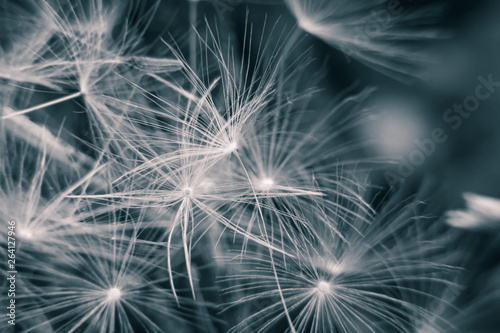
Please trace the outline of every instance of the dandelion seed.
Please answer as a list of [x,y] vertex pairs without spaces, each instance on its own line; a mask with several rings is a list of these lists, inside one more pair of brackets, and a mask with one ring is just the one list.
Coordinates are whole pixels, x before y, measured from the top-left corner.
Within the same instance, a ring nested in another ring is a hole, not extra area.
[[38,105],[22,110],[16,111],[3,116],[2,119],[8,119],[12,117],[23,115],[34,111],[40,110],[53,105],[59,104],[63,102],[77,98],[85,94],[85,91],[82,87],[82,90],[73,94],[66,96],[64,96],[58,99]]
[[147,57],[130,57],[125,59],[125,63],[129,64],[133,68],[140,70],[146,73],[163,73],[163,74],[179,70],[183,68],[183,63],[176,59],[166,59]]
[[263,191],[267,191],[273,188],[274,182],[274,180],[270,178],[265,178],[259,181],[259,188]]
[[[29,228],[25,228],[21,227],[19,231],[18,230],[20,238],[23,238],[29,240],[33,238],[33,233]],[[38,234],[37,232],[38,236],[40,236],[39,232]]]
[[[248,302],[257,303],[265,302],[266,306],[252,313],[230,331],[239,332],[249,325],[255,330],[271,332],[284,325],[286,316],[282,303],[287,306],[295,332],[385,332],[394,330],[400,332],[412,331],[416,327],[415,318],[425,321],[436,320],[446,328],[446,321],[427,305],[437,301],[450,305],[448,300],[441,298],[443,290],[458,289],[454,279],[457,270],[445,262],[439,253],[442,240],[438,235],[424,232],[421,225],[423,221],[411,215],[415,208],[410,205],[406,207],[388,208],[368,224],[363,221],[351,221],[357,228],[345,229],[345,233],[334,238],[325,237],[324,226],[318,226],[317,234],[299,235],[293,244],[287,242],[282,246],[287,249],[289,256],[275,255],[273,259],[261,255],[255,257],[248,253],[241,260],[249,266],[244,274],[227,277],[237,283],[228,289],[228,293],[244,293],[227,306],[231,307],[242,306]],[[276,288],[275,274],[279,282],[281,293]],[[258,324],[252,325],[258,319]]]
[[238,144],[235,142],[233,142],[229,144],[225,150],[227,153],[231,153],[235,152],[238,148]]
[[[75,239],[74,248],[59,256],[57,263],[43,263],[43,274],[29,275],[29,279],[35,281],[37,288],[33,289],[32,294],[23,294],[20,298],[23,304],[23,310],[30,314],[30,318],[48,318],[30,326],[27,317],[19,319],[19,324],[31,331],[46,331],[51,329],[60,332],[75,332],[79,330],[118,332],[131,332],[148,330],[154,332],[162,332],[161,325],[156,316],[160,316],[164,320],[182,323],[173,301],[173,295],[166,289],[160,286],[169,280],[159,263],[164,257],[158,256],[156,245],[139,241],[136,230],[131,237],[124,237],[110,243],[98,237],[89,235]],[[114,232],[124,235],[127,229],[115,225]],[[34,269],[42,268],[41,264],[32,263]],[[131,222],[130,217],[124,222]]]
[[187,187],[183,189],[183,194],[185,197],[189,197],[192,196],[193,192],[193,189],[189,187]]
[[[93,159],[79,151],[72,146],[53,134],[49,129],[33,122],[26,116],[20,116],[16,117],[12,117],[7,123],[9,125],[4,128],[18,138],[40,151],[46,150],[52,160],[56,160],[72,169],[76,169],[88,167],[95,163]],[[7,116],[15,112],[8,108],[4,108],[3,110],[5,115]]]
[[107,300],[110,302],[114,302],[118,301],[121,297],[122,294],[119,288],[113,287],[107,291]]
[[500,200],[494,198],[472,193],[465,193],[463,196],[465,200],[467,208],[466,210],[457,210],[448,212],[447,217],[447,223],[454,227],[463,229],[476,230],[488,230],[500,228]]
[[330,283],[325,281],[319,281],[318,285],[317,283],[317,288],[318,292],[322,294],[326,294],[330,292],[332,287]]
[[400,80],[404,80],[421,75],[421,71],[430,62],[430,56],[422,52],[421,47],[417,50],[403,46],[404,42],[419,43],[425,43],[442,37],[439,32],[428,27],[417,29],[415,26],[422,21],[432,22],[440,11],[439,7],[416,9],[410,9],[400,5],[390,9],[383,6],[386,2],[379,0],[370,2],[337,0],[285,0],[286,3],[297,20],[300,28],[343,52],[346,59],[349,63],[352,57],[380,72]]
[[[44,18],[51,29],[45,49],[33,61],[37,63],[35,68],[42,66],[44,70],[53,72],[60,81],[59,91],[65,95],[47,102],[26,108],[12,108],[16,111],[2,116],[3,120],[55,106],[68,101],[83,101],[97,138],[102,146],[111,145],[113,150],[118,151],[123,150],[122,144],[130,141],[121,138],[136,135],[137,128],[127,125],[126,119],[143,116],[148,111],[146,107],[137,112],[138,100],[143,100],[148,93],[143,77],[148,74],[167,73],[181,69],[183,64],[178,60],[144,55],[146,50],[140,45],[144,31],[148,26],[158,6],[158,2],[144,11],[133,1],[126,4],[115,2],[108,3],[99,0],[90,2],[71,1],[49,2],[43,1],[35,6]],[[113,136],[113,141],[103,141]],[[122,15],[127,18],[124,25]]]
[[[72,247],[72,238],[87,234],[90,230],[101,231],[102,227],[91,227],[81,222],[93,217],[94,212],[84,211],[82,202],[70,199],[68,195],[79,189],[86,188],[93,177],[100,169],[96,168],[69,184],[53,177],[53,173],[68,177],[77,170],[65,170],[61,172],[57,165],[49,159],[46,146],[41,152],[37,148],[29,147],[24,141],[7,135],[0,144],[0,151],[3,157],[0,163],[0,212],[17,222],[17,234],[22,241],[19,246],[19,250],[23,251],[25,258],[24,262],[27,268],[40,252],[54,253],[61,249],[66,250]],[[6,150],[5,146],[17,148],[13,150]],[[26,170],[35,170],[32,175]],[[109,210],[114,208],[108,207],[101,211]]]

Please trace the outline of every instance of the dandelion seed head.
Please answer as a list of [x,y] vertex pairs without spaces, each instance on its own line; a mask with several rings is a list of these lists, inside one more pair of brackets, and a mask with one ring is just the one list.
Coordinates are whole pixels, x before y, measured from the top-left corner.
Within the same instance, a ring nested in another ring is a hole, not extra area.
[[332,288],[332,287],[331,283],[323,280],[321,280],[317,283],[316,288],[317,292],[320,294],[326,294],[330,292]]
[[84,81],[82,78],[79,83],[80,91],[82,95],[86,95],[87,94],[89,90],[88,88],[88,84],[85,79]]
[[231,153],[235,152],[238,148],[238,144],[236,142],[232,142],[226,147],[225,152],[230,153]]
[[26,240],[31,240],[40,239],[40,236],[43,235],[45,230],[43,230],[39,228],[35,229],[33,225],[21,225],[18,229],[17,235],[18,233],[19,237],[20,238]]
[[314,35],[324,33],[322,28],[321,25],[317,24],[314,20],[306,16],[301,16],[297,23],[299,27],[304,31]]
[[476,194],[472,193],[466,193],[463,195],[466,202],[467,206],[470,210],[474,210],[482,213],[482,214],[500,219],[500,200],[494,198]]
[[118,301],[121,297],[122,295],[121,290],[116,287],[113,287],[107,291],[107,300],[110,302],[114,302]]
[[[347,55],[382,73],[403,81],[409,78],[422,76],[415,64],[425,66],[429,63],[427,52],[417,53],[401,45],[406,40],[416,40],[420,42],[429,42],[443,33],[431,25],[443,11],[439,5],[430,5],[414,11],[406,11],[393,16],[383,24],[373,18],[380,12],[380,5],[384,1],[354,1],[310,0],[285,0],[285,2],[296,19],[299,27],[303,30],[345,53]],[[415,22],[424,21],[427,29],[426,33],[422,33],[421,29],[416,29]],[[402,29],[406,33],[400,33]]]
[[315,30],[314,29],[315,25],[313,21],[312,21],[306,17],[301,17],[298,21],[298,26],[305,31]]
[[474,230],[479,230],[498,229],[500,226],[500,200],[494,198],[471,193],[464,193],[463,196],[466,202],[467,209],[461,210],[449,211],[447,214],[447,223],[452,226],[458,228]]
[[33,231],[28,228],[24,227],[19,230],[19,234],[20,238],[22,238],[28,240],[33,239]]
[[275,184],[273,179],[271,178],[266,177],[266,178],[261,179],[259,183],[259,188],[263,191],[267,191],[271,189],[274,185]]
[[190,187],[186,187],[182,190],[183,196],[187,197],[191,197],[193,194],[193,189]]

